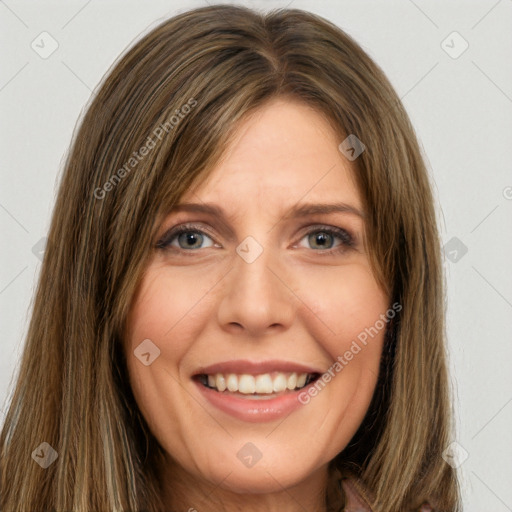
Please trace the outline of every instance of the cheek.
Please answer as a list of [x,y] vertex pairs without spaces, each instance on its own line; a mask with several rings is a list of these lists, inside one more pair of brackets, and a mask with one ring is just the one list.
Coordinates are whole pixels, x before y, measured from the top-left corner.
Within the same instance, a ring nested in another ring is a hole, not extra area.
[[359,350],[353,345],[354,341],[364,348],[365,358],[358,357],[360,364],[370,360],[372,366],[379,359],[386,323],[382,320],[389,306],[388,298],[378,285],[367,264],[360,262],[334,268],[318,268],[303,275],[300,292],[305,302],[315,314],[317,328],[316,333],[324,348],[333,359],[349,350]]
[[[208,301],[206,296],[212,285],[211,278],[197,280],[197,275],[188,277],[186,273],[183,277],[177,278],[177,273],[169,269],[154,266],[149,269],[134,297],[127,322],[127,331],[126,341],[128,350],[132,352],[144,339],[150,339],[160,350],[160,362],[164,361],[169,367],[176,366],[190,345],[197,337],[202,328],[200,317],[201,310]],[[172,350],[167,349],[172,341]]]
[[[124,341],[130,382],[135,397],[141,411],[150,425],[158,424],[163,412],[161,404],[166,402],[172,410],[179,387],[176,380],[178,368],[190,345],[197,336],[196,330],[200,328],[196,322],[189,321],[193,313],[193,306],[198,300],[198,296],[201,292],[201,287],[185,286],[173,279],[171,284],[170,275],[161,269],[150,267],[133,298],[127,321]],[[144,364],[144,358],[140,355],[149,352],[149,365]]]

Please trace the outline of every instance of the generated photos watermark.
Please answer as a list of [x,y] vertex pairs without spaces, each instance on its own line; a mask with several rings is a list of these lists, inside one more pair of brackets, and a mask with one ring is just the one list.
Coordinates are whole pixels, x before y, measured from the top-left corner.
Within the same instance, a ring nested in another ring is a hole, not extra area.
[[182,119],[198,104],[194,98],[190,98],[186,104],[175,110],[175,115],[171,116],[168,121],[157,126],[152,132],[153,138],[151,135],[147,137],[146,141],[138,150],[133,152],[131,157],[100,187],[95,188],[93,194],[96,199],[101,200],[105,198],[108,192],[114,189],[138,164],[142,160],[156,147],[158,141],[161,141],[164,133],[168,133],[177,126]]
[[308,386],[305,390],[299,393],[298,400],[301,404],[306,405],[335,377],[368,343],[368,338],[374,338],[398,312],[402,311],[402,305],[396,301],[385,313],[380,315],[379,319],[375,322],[373,326],[366,328],[357,335],[357,340],[353,340],[349,349],[345,351],[343,355],[339,355],[336,360],[316,381],[312,386]]

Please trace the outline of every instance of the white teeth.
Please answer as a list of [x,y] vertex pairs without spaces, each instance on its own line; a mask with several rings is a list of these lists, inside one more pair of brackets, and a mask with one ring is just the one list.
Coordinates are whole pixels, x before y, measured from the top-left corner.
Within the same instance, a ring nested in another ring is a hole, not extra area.
[[274,392],[280,392],[285,390],[287,386],[287,379],[285,375],[281,374],[279,374],[274,378],[273,383],[273,388]]
[[214,385],[211,387],[216,387],[219,391],[223,391],[228,388],[224,377],[222,374],[216,374],[215,379]]
[[256,388],[255,382],[255,378],[251,375],[244,374],[239,377],[238,382],[238,391],[245,394],[251,394],[255,392]]
[[304,387],[308,377],[307,373],[299,373],[294,372],[290,373],[275,372],[269,373],[257,375],[243,374],[239,375],[235,374],[223,374],[219,373],[207,376],[207,382],[209,387],[214,388],[221,392],[227,390],[231,392],[237,392],[248,395],[257,394],[269,394],[282,392],[286,390],[293,390]]
[[273,384],[271,376],[268,374],[264,374],[256,377],[256,392],[259,393],[272,393],[273,391]]
[[237,376],[233,374],[229,374],[226,379],[227,389],[232,392],[237,391],[238,391],[238,380]]
[[291,390],[295,389],[297,382],[297,373],[292,373],[288,378],[287,384],[287,388]]
[[298,376],[296,386],[299,388],[304,387],[305,384],[307,379],[307,374],[303,373]]

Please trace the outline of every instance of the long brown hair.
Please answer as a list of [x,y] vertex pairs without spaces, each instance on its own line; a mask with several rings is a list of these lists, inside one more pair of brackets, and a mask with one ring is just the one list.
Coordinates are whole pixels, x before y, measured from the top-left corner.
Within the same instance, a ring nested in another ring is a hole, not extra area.
[[[54,210],[17,381],[0,438],[1,510],[102,510],[164,510],[157,465],[163,453],[140,413],[130,389],[122,343],[128,308],[150,253],[158,223],[189,187],[215,166],[241,118],[274,97],[288,97],[308,103],[322,113],[342,139],[354,133],[367,148],[354,163],[356,180],[367,212],[366,229],[372,268],[378,280],[403,309],[388,325],[378,384],[365,419],[349,445],[330,463],[331,474],[352,473],[371,492],[373,509],[380,512],[411,510],[427,500],[440,511],[460,511],[459,492],[455,470],[440,456],[453,437],[451,401],[445,351],[444,302],[440,248],[430,183],[414,131],[400,101],[382,71],[348,35],[326,19],[298,9],[280,9],[262,14],[244,7],[214,5],[185,12],[162,23],[139,40],[106,75],[79,124],[68,153]],[[331,511],[344,506],[343,493],[330,486],[325,499]],[[46,469],[35,463],[34,450],[47,459],[49,451],[46,442],[58,456]]]

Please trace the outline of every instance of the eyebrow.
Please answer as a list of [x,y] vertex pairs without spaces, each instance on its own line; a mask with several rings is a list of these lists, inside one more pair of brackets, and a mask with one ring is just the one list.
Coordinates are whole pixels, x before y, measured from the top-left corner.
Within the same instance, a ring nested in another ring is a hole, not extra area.
[[302,217],[317,214],[344,213],[350,213],[358,216],[364,219],[365,215],[363,211],[356,207],[342,202],[336,202],[338,203],[326,204],[302,204],[297,205],[290,210],[289,216],[294,217]]
[[[326,204],[320,203],[309,203],[297,204],[289,210],[287,214],[284,218],[299,218],[317,214],[346,213],[357,215],[364,220],[366,214],[360,209],[350,204],[339,202]],[[226,218],[226,214],[222,208],[216,205],[209,203],[180,203],[171,208],[170,213],[182,211],[205,213],[210,214],[221,218]]]

